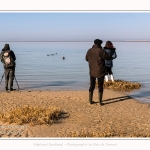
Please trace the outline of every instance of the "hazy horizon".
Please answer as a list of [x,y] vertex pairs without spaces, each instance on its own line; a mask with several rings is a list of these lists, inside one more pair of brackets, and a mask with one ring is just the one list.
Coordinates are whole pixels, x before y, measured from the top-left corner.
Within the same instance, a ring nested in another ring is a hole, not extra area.
[[[80,40],[81,41],[77,40],[68,41],[70,40],[58,41],[60,40],[56,41],[58,40],[53,41],[53,40],[50,41],[46,40],[48,41],[44,40],[46,41],[38,40],[33,41],[35,40],[32,41],[31,39],[30,41],[26,40],[22,41],[16,41],[18,40],[14,41],[0,41],[1,42],[94,42],[92,41],[82,41]],[[150,42],[150,40],[119,40],[121,41],[117,40],[110,40],[113,42]],[[102,41],[105,42],[107,41]]]

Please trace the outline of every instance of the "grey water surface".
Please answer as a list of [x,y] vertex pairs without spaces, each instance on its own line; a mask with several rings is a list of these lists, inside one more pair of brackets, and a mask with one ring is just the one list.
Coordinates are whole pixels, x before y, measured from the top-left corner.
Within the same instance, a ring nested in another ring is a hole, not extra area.
[[[88,49],[92,47],[93,42],[8,42],[10,45],[10,47],[14,52],[17,58],[16,63],[16,78],[20,89],[25,90],[31,89],[36,90],[88,90],[89,86],[89,71],[88,64],[85,60],[85,56]],[[139,82],[142,84],[142,88],[134,91],[127,94],[140,101],[146,103],[150,103],[150,42],[113,42],[114,46],[116,47],[117,57],[113,62],[114,64],[113,68],[114,78],[134,82]],[[2,76],[4,71],[2,64],[0,62],[0,76]],[[0,86],[0,90],[4,90],[4,77]],[[6,42],[0,42],[0,48],[2,49],[5,43]],[[17,88],[16,82],[14,80],[14,87]],[[101,45],[104,46],[105,42]],[[65,59],[61,58],[65,57]]]

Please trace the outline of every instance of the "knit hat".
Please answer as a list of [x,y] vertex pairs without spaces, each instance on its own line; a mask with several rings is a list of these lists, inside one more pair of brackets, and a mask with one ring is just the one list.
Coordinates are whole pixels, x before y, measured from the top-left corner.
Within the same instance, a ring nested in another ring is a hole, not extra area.
[[100,45],[104,42],[103,41],[99,39],[95,39],[94,42],[95,43],[93,44]]

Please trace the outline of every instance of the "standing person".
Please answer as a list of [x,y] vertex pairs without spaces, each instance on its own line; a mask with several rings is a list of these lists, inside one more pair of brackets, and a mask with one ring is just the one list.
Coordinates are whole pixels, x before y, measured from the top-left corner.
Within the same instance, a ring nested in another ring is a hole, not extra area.
[[14,90],[13,87],[13,81],[15,76],[15,72],[16,62],[15,64],[16,57],[13,51],[11,50],[10,49],[9,44],[5,44],[4,47],[1,52],[0,56],[1,62],[2,62],[4,67],[5,81],[5,90],[8,91],[8,86],[11,92],[12,91]]
[[102,101],[103,91],[104,78],[106,73],[105,70],[105,59],[112,59],[111,55],[107,54],[102,48],[101,45],[103,42],[103,41],[99,39],[95,39],[94,42],[94,43],[93,47],[88,50],[86,54],[85,58],[89,65],[90,82],[89,95],[89,101],[91,105],[93,103],[92,98],[93,100],[93,94],[95,87],[96,81],[96,77],[98,80],[99,96],[99,104],[102,105],[103,105]]
[[105,60],[106,73],[105,77],[105,81],[108,82],[108,75],[110,75],[110,80],[111,78],[112,82],[114,82],[114,78],[112,70],[113,64],[113,59],[117,58],[116,49],[113,45],[114,44],[110,41],[107,41],[105,45],[104,49],[106,52],[107,53],[111,55],[112,55],[112,59],[110,60]]

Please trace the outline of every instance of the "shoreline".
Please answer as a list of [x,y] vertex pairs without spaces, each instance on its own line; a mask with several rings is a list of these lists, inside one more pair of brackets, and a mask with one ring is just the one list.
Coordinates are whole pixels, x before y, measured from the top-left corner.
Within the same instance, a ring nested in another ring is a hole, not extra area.
[[7,93],[2,91],[0,99],[0,112],[6,112],[12,109],[26,105],[37,106],[46,106],[44,107],[52,106],[56,107],[60,109],[68,116],[61,118],[59,123],[54,124],[50,125],[38,125],[32,126],[28,124],[22,125],[21,132],[16,134],[16,128],[14,127],[8,130],[8,127],[13,126],[18,126],[15,124],[11,124],[0,122],[0,137],[12,138],[15,137],[23,138],[36,137],[74,137],[72,136],[79,137],[84,136],[83,134],[95,133],[93,137],[98,136],[96,133],[111,133],[113,137],[136,137],[143,136],[150,137],[150,121],[149,117],[150,115],[150,111],[149,104],[143,104],[122,92],[114,91],[108,89],[104,89],[103,100],[105,104],[102,106],[99,105],[98,100],[98,91],[96,88],[93,96],[94,104],[90,105],[88,101],[88,90],[65,90],[61,91],[57,90],[36,90],[26,91],[28,90],[20,91],[15,91]]

